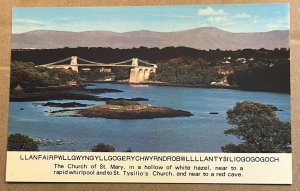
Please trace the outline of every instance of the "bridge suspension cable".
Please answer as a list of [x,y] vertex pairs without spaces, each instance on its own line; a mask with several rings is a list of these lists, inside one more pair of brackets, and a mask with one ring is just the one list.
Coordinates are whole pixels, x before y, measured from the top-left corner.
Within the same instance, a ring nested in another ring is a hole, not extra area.
[[45,66],[57,64],[71,59],[71,57],[67,57],[69,58],[65,58],[65,59],[54,62],[50,63],[44,64],[41,66]]
[[138,60],[138,61],[147,65],[149,65],[154,66],[155,64],[150,63],[150,62],[139,59]]
[[77,57],[77,59],[82,61],[85,62],[92,64],[105,65],[109,64],[114,65],[122,64],[126,63],[131,62],[131,59],[126,60],[124,61],[113,63],[102,63],[90,61],[79,57]]
[[[80,57],[77,57],[78,60],[91,64],[102,65],[118,65],[127,63],[132,61],[132,59],[130,59],[123,61],[112,63],[101,63],[87,60]],[[69,57],[58,61],[45,64],[39,66],[49,66],[61,63],[71,59],[73,57]],[[142,63],[147,65],[156,66],[156,64],[150,63],[150,62],[139,59],[138,58],[138,62]]]

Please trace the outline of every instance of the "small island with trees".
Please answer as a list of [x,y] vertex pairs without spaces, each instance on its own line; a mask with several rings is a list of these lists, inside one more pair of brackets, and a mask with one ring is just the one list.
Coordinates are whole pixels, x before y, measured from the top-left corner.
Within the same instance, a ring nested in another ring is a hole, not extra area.
[[111,100],[107,101],[105,105],[100,105],[96,106],[86,109],[81,109],[76,111],[79,115],[86,117],[99,117],[111,119],[151,119],[155,118],[174,117],[188,117],[193,115],[189,112],[180,110],[177,110],[165,107],[155,107],[148,104],[141,105],[137,102],[124,100]]

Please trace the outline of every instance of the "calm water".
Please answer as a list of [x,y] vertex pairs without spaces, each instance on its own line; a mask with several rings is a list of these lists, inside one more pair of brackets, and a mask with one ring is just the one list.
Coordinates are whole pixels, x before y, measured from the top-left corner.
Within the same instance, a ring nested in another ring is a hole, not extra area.
[[[276,112],[282,121],[290,121],[290,95],[277,93],[255,92],[249,92],[236,90],[174,87],[144,86],[131,86],[124,84],[100,84],[93,85],[87,88],[112,88],[122,90],[125,92],[100,94],[101,97],[122,98],[126,98],[141,97],[150,99],[150,101],[144,102],[157,106],[164,106],[189,111],[195,116],[189,117],[184,117],[153,119],[123,120],[113,119],[55,116],[50,116],[46,111],[62,109],[56,108],[45,107],[36,104],[46,102],[10,102],[9,134],[18,132],[35,137],[54,139],[62,139],[68,143],[60,145],[52,145],[40,147],[40,150],[59,151],[90,151],[91,147],[96,144],[101,142],[115,145],[117,151],[123,151],[130,147],[133,151],[158,152],[221,152],[221,146],[227,143],[237,143],[239,140],[232,136],[225,136],[223,132],[227,129],[232,127],[226,122],[226,111],[235,106],[236,102],[248,100],[274,105],[283,111]],[[77,100],[75,102],[91,104],[104,104],[104,102],[86,101]],[[209,112],[219,112],[219,115],[210,115]],[[68,102],[71,100],[62,100],[60,101],[52,100],[56,102]],[[24,111],[19,109],[24,107]]]

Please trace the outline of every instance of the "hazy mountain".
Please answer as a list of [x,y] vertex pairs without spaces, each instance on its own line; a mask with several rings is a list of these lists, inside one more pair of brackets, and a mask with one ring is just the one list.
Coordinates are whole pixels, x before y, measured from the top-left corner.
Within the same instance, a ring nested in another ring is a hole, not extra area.
[[75,32],[44,30],[31,31],[19,34],[13,34],[12,39],[12,49],[27,48],[47,49],[69,47],[100,47],[125,48],[130,48],[143,46],[146,47],[156,47],[161,48],[171,46],[184,46],[199,49],[211,49],[234,50],[248,48],[258,49],[261,48],[269,49],[280,48],[289,48],[289,30],[251,33],[236,33],[228,32],[215,28],[207,27],[206,27],[183,31],[173,32],[159,32],[147,31],[145,30],[119,33],[108,31],[97,31]]

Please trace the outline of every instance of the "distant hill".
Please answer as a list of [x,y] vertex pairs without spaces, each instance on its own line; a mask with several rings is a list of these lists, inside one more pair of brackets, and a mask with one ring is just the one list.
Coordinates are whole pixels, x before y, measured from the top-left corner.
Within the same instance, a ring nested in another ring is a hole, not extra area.
[[12,48],[15,49],[27,48],[48,49],[70,47],[102,47],[121,48],[119,49],[138,47],[144,46],[149,48],[154,47],[162,48],[172,46],[177,47],[182,46],[206,50],[210,49],[233,50],[249,48],[255,49],[266,48],[264,49],[285,48],[289,47],[289,30],[264,32],[246,33],[233,33],[210,27],[204,27],[184,31],[172,32],[161,32],[147,31],[145,30],[119,33],[108,31],[97,31],[75,32],[44,30],[31,31],[24,33],[12,35]]

